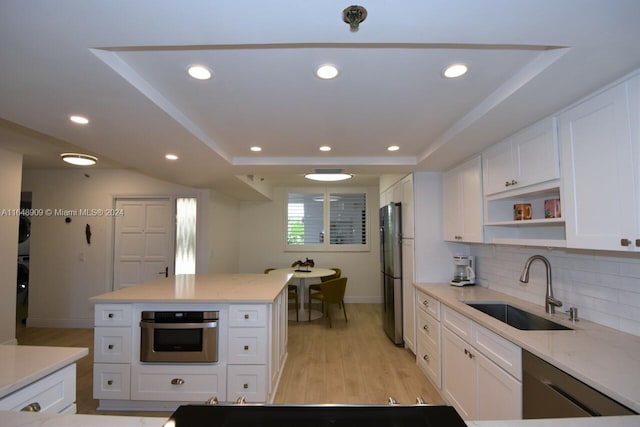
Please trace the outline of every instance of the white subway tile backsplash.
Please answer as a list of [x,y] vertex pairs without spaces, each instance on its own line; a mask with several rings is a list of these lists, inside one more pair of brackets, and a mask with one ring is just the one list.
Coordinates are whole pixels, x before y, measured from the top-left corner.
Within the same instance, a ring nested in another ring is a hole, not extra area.
[[543,306],[546,287],[546,272],[542,263],[534,262],[530,270],[530,280],[528,284],[519,283],[519,278],[527,258],[536,253],[545,256],[551,264],[554,293],[564,304],[562,311],[572,306],[578,307],[581,318],[585,319],[640,336],[640,255],[622,253],[618,255],[607,252],[591,251],[579,251],[491,245],[473,245],[470,253],[476,256],[476,272],[479,280],[486,281],[488,287],[528,301]]

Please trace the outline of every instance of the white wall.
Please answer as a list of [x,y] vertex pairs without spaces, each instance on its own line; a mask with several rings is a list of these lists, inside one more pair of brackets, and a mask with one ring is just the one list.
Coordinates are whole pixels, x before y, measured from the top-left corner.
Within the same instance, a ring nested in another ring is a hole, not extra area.
[[[15,343],[16,293],[19,217],[6,210],[4,215],[0,215],[0,267],[0,344]],[[22,173],[22,155],[12,152],[0,149],[0,197],[0,210],[20,209],[20,192]]]
[[375,187],[368,187],[368,202],[370,250],[366,252],[285,252],[286,189],[282,187],[275,187],[273,201],[261,202],[241,202],[240,217],[240,242],[239,247],[240,259],[239,271],[246,273],[260,272],[269,267],[290,267],[294,261],[308,257],[314,260],[315,264],[320,267],[338,267],[342,269],[342,275],[349,278],[345,300],[349,302],[381,302],[381,287],[379,273],[379,239],[378,235],[379,221],[378,215],[379,189]]
[[210,246],[208,268],[208,273],[235,273],[239,271],[239,238],[238,233],[240,221],[239,216],[240,202],[228,196],[212,191],[209,200],[209,209],[207,225],[208,229],[208,239]]
[[[30,248],[30,282],[28,326],[70,327],[90,327],[93,323],[93,305],[89,303],[88,298],[112,290],[113,217],[73,217],[72,222],[67,224],[64,216],[42,216],[32,218],[32,234]],[[210,205],[215,198],[210,198],[209,191],[203,191],[162,181],[128,170],[73,169],[69,170],[33,170],[24,172],[22,190],[32,192],[32,207],[46,209],[103,209],[112,207],[114,196],[167,196],[200,197],[198,217],[198,272],[207,272],[209,257],[209,234],[215,234],[217,226],[209,227],[206,220],[209,215]],[[85,224],[91,225],[92,237],[90,246],[85,239]],[[231,268],[222,264],[216,267],[222,269]]]
[[543,306],[546,287],[546,275],[544,264],[536,261],[531,266],[529,284],[523,284],[518,281],[527,257],[536,254],[544,255],[549,261],[552,267],[552,279],[554,296],[563,302],[563,307],[556,311],[567,310],[572,306],[578,307],[579,317],[635,335],[640,337],[640,257],[636,255],[611,252],[579,251],[541,249],[493,245],[472,245],[471,251],[476,257],[477,277],[487,282],[482,285]]

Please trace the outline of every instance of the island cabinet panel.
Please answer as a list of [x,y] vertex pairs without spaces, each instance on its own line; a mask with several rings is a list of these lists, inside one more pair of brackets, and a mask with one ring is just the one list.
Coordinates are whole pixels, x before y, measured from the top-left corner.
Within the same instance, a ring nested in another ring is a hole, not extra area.
[[267,369],[265,365],[246,365],[242,366],[236,365],[230,365],[228,369],[228,384],[229,388],[228,393],[227,400],[231,401],[235,401],[243,396],[247,402],[258,403],[267,401]]
[[205,402],[210,398],[215,396],[220,400],[225,400],[226,392],[226,366],[209,365],[205,367],[196,365],[190,366],[177,365],[150,365],[132,366],[131,399],[136,400],[169,401],[192,401]]
[[264,328],[230,328],[229,333],[228,360],[235,364],[247,364],[251,365],[258,364],[264,365],[267,360],[266,344],[267,338]]
[[229,308],[229,327],[265,327],[267,322],[267,309],[266,305],[250,305],[231,305]]
[[132,308],[131,304],[100,304],[95,306],[95,326],[109,326],[113,327],[120,326],[131,326],[132,322]]
[[62,412],[75,413],[76,387],[76,365],[74,363],[51,374],[36,382],[24,387],[5,397],[0,400],[0,410],[35,410],[37,407],[39,412],[45,412],[58,413]]
[[131,369],[129,364],[113,364],[95,363],[93,371],[93,394],[95,399],[109,399],[130,400],[130,373]]
[[94,361],[101,363],[129,363],[132,356],[132,339],[131,328],[115,327],[101,327],[94,330]]

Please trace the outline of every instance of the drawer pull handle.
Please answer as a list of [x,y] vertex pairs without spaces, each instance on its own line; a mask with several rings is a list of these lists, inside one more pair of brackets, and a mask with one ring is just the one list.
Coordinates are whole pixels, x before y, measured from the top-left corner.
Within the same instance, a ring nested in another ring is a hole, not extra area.
[[113,344],[109,344],[108,347],[109,350],[111,350],[115,347],[114,346]]
[[423,329],[427,332],[429,332],[429,327],[426,323],[423,327]]
[[249,346],[247,345],[245,345],[244,348],[245,351],[248,351],[249,350]]
[[473,359],[475,357],[471,352],[466,349],[465,348],[464,353],[471,359]]
[[428,300],[424,300],[423,303],[424,306],[427,307],[429,306],[429,302]]
[[113,385],[113,380],[107,380],[107,385],[109,386]]
[[218,405],[219,403],[218,399],[216,396],[212,396],[212,397],[208,399],[205,403],[207,405]]
[[244,319],[249,319],[249,314],[244,314]]
[[620,242],[621,246],[626,247],[630,246],[631,245],[631,241],[630,239],[622,238]]
[[175,378],[171,380],[171,384],[174,385],[182,385],[184,384],[184,380],[180,378]]
[[248,383],[244,383],[243,386],[244,389],[248,389],[249,387]]
[[27,412],[40,412],[41,410],[41,406],[38,402],[34,402],[22,408],[20,411]]
[[423,356],[423,360],[425,360],[427,362],[431,361],[430,360],[429,356],[426,354]]
[[241,396],[237,398],[235,402],[236,405],[244,405],[246,404],[246,400],[244,396]]
[[639,247],[640,249],[640,239],[636,239],[635,242],[636,247]]
[[108,313],[108,318],[112,319],[113,317],[114,319],[114,314],[112,313]]

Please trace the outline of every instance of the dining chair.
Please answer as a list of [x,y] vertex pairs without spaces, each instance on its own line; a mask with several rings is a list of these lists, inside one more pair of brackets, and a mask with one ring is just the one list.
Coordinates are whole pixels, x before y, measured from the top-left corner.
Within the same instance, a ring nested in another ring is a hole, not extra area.
[[[345,305],[344,305],[343,301],[346,289],[347,280],[346,276],[326,281],[320,284],[320,291],[313,293],[309,293],[309,307],[311,307],[311,300],[313,299],[321,301],[323,305],[324,313],[328,318],[330,329],[332,326],[330,311],[330,304],[341,304],[345,318],[345,322],[348,322]],[[311,321],[311,309],[309,309],[309,321]]]
[[[288,284],[288,300],[293,300],[295,304],[296,322],[300,321],[299,320],[299,316],[298,314],[299,308],[298,293],[298,289],[296,285],[294,285]],[[264,270],[264,274],[268,274],[271,271],[275,270],[275,268],[267,268]]]
[[[333,275],[325,276],[320,278],[321,282],[324,282],[338,278],[340,278],[342,272],[341,268],[333,267],[329,268],[335,272]],[[309,287],[309,292],[315,292],[320,291],[320,283],[316,284],[311,284]],[[343,305],[343,302],[339,303]],[[323,310],[324,312],[324,308],[323,306]]]

